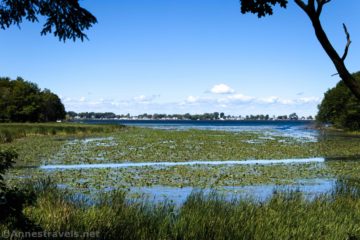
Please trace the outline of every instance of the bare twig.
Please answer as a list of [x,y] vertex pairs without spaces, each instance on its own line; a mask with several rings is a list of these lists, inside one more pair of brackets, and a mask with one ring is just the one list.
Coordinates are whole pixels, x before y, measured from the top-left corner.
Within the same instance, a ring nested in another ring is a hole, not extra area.
[[348,53],[349,47],[351,43],[350,35],[345,24],[343,24],[343,27],[346,35],[347,41],[346,47],[345,48],[344,53],[342,57],[342,61],[344,61],[346,58]]

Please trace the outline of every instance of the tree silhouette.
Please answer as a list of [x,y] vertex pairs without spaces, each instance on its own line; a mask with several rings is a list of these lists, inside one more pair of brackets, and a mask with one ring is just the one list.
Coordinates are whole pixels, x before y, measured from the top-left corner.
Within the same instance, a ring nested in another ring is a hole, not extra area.
[[10,78],[0,78],[0,122],[41,122],[54,121],[64,119],[66,114],[64,106],[58,96],[47,89],[42,90],[34,83],[26,81],[19,77],[15,80],[11,80]]
[[[345,33],[347,41],[344,52],[342,56],[340,56],[332,45],[327,36],[321,24],[320,19],[321,14],[324,6],[332,0],[307,0],[307,4],[302,0],[293,0],[307,15],[311,21],[317,38],[323,48],[329,57],[332,61],[340,76],[345,84],[356,97],[356,98],[360,100],[360,82],[356,80],[352,74],[348,70],[345,65],[345,59],[346,59],[351,42],[350,35],[344,23],[343,26]],[[255,14],[260,18],[269,15],[273,15],[273,7],[277,5],[283,8],[287,8],[288,0],[240,0],[241,6],[241,12],[244,14],[249,12]]]
[[0,0],[0,28],[3,29],[9,28],[11,25],[15,25],[19,26],[25,19],[31,22],[38,22],[38,17],[45,17],[45,23],[41,32],[41,35],[45,35],[52,32],[60,41],[64,41],[68,39],[74,40],[79,39],[82,41],[88,38],[84,32],[97,22],[97,19],[88,11],[80,6],[78,0]]
[[[320,105],[318,106],[319,110],[316,118],[319,122],[326,123],[330,123],[339,128],[356,131],[360,130],[360,100],[354,97],[350,91],[346,86],[342,80],[333,88],[328,90],[324,95],[324,97]],[[353,74],[354,78],[360,81],[360,72],[358,72]]]

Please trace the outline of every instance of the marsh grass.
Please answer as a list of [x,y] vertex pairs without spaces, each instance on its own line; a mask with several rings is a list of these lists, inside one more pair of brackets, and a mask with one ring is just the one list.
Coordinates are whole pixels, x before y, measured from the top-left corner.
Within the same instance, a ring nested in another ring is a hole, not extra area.
[[192,193],[182,207],[175,207],[167,202],[157,204],[147,201],[129,201],[124,192],[116,191],[101,197],[94,204],[90,205],[79,199],[75,200],[67,194],[53,186],[49,186],[39,191],[36,203],[25,208],[25,215],[44,230],[57,232],[70,231],[84,232],[89,231],[97,231],[99,239],[360,239],[360,181],[355,179],[340,179],[331,193],[318,196],[312,200],[308,200],[299,192],[293,191],[275,192],[267,201],[263,202],[247,199],[239,199],[225,200],[224,196],[214,192],[206,193],[200,191]]
[[94,133],[111,133],[123,128],[125,126],[119,125],[90,125],[71,123],[0,123],[0,143],[7,143],[11,142],[16,139],[23,138],[28,136],[41,135],[82,135]]

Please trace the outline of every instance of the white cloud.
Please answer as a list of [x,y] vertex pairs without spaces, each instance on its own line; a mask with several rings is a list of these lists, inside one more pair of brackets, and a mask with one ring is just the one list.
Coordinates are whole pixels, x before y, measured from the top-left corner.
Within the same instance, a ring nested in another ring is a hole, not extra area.
[[238,101],[246,102],[250,101],[254,99],[254,97],[248,96],[241,94],[232,94],[234,95],[230,95],[228,98],[228,99]]
[[188,96],[186,100],[186,102],[191,103],[196,103],[199,99],[199,97],[193,96]]
[[290,99],[279,99],[279,103],[286,105],[291,105],[295,103],[295,101]]
[[279,97],[275,96],[271,96],[269,97],[263,98],[259,98],[258,101],[264,103],[269,103],[269,104],[278,102],[280,99]]
[[65,97],[67,98],[63,97],[61,100],[64,102],[69,102],[73,101],[73,99],[69,97]]
[[219,85],[214,85],[210,91],[212,92],[210,93],[221,94],[230,94],[235,92],[232,88],[225,84],[217,84]]
[[283,98],[278,96],[260,97],[249,96],[241,93],[234,93],[225,95],[190,95],[181,100],[155,101],[160,95],[140,95],[135,97],[124,99],[114,99],[75,97],[62,96],[62,100],[66,107],[66,111],[74,111],[78,112],[87,111],[103,112],[108,111],[114,112],[119,114],[126,113],[134,114],[163,112],[164,113],[199,113],[219,111],[224,111],[228,114],[238,115],[267,113],[268,114],[288,114],[291,112],[296,112],[300,115],[312,115],[316,112],[317,106],[322,98],[310,96],[299,96],[297,95],[292,98]]
[[304,97],[292,99],[287,99],[281,98],[277,96],[269,96],[271,97],[264,98],[260,98],[256,101],[259,103],[266,104],[277,104],[290,105],[309,104],[315,104],[320,103],[321,99],[322,98],[316,97]]
[[160,96],[158,95],[150,95],[152,96],[139,95],[141,96],[137,96],[133,98],[134,101],[140,103],[149,103],[151,102],[158,97]]
[[265,104],[279,104],[290,105],[296,103],[296,101],[289,99],[284,99],[277,96],[269,96],[271,97],[261,98],[257,99],[257,102]]
[[298,102],[303,103],[320,103],[321,99],[322,98],[316,97],[301,97],[303,98],[299,98],[298,101]]

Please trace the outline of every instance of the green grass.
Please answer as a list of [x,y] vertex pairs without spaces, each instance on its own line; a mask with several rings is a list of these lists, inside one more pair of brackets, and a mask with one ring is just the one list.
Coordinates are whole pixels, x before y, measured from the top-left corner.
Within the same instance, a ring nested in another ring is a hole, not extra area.
[[24,138],[30,136],[64,135],[75,135],[79,136],[97,133],[107,133],[116,131],[124,127],[120,125],[88,125],[72,123],[0,123],[0,143],[8,143],[20,138]]
[[98,239],[272,239],[360,239],[360,185],[359,180],[349,179],[338,180],[334,192],[319,196],[313,200],[306,200],[302,194],[297,192],[282,192],[274,194],[270,199],[264,202],[258,202],[247,199],[228,201],[215,192],[208,194],[201,192],[194,192],[181,207],[177,208],[168,203],[154,204],[146,201],[136,202],[127,200],[125,192],[116,192],[103,196],[94,204],[90,205],[85,202],[77,200],[65,193],[53,187],[48,187],[38,192],[38,196],[35,203],[26,207],[24,212],[30,221],[45,231],[55,232],[76,231],[80,233],[92,231],[97,232]]

